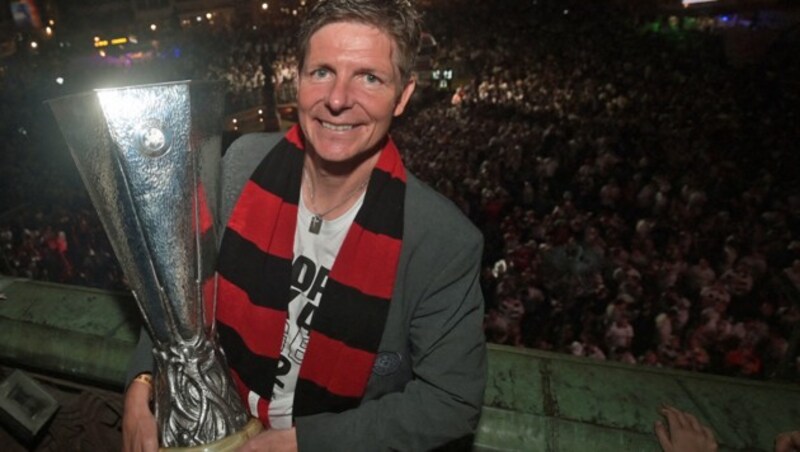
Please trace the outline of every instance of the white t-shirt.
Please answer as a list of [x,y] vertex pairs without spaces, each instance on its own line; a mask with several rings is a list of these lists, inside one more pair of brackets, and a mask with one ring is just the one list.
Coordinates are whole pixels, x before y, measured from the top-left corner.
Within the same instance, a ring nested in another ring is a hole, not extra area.
[[[328,279],[328,274],[351,225],[364,200],[363,192],[355,204],[345,214],[333,220],[325,220],[318,235],[308,232],[312,215],[301,199],[299,205],[296,231],[294,241],[294,259],[292,267],[291,296],[293,297],[288,306],[288,315],[283,338],[280,361],[276,371],[276,379],[269,408],[270,424],[272,428],[282,429],[291,428],[294,393],[301,363],[307,346],[313,314],[318,305]],[[251,409],[256,406],[251,400]]]

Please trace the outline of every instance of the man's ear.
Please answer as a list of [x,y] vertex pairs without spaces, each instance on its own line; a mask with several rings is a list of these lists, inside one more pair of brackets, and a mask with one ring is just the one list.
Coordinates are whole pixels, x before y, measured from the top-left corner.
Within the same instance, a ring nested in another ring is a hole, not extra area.
[[402,114],[412,95],[415,89],[416,85],[416,75],[412,75],[405,84],[402,91],[399,96],[397,103],[394,109],[393,115],[396,117]]

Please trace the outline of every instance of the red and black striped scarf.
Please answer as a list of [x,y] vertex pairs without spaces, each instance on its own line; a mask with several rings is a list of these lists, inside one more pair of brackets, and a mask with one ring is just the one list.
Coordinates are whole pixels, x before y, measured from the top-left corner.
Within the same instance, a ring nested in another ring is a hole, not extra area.
[[[234,381],[246,405],[251,390],[260,396],[257,408],[259,418],[269,428],[268,413],[289,304],[294,241],[304,157],[304,138],[296,125],[260,164],[244,187],[228,222],[221,245],[218,266],[217,329]],[[386,322],[402,243],[406,174],[398,150],[388,138],[370,178],[363,204],[347,234],[329,274],[324,293],[314,314],[308,346],[301,367],[294,397],[293,416],[298,417],[325,412],[340,412],[357,406],[365,391]]]

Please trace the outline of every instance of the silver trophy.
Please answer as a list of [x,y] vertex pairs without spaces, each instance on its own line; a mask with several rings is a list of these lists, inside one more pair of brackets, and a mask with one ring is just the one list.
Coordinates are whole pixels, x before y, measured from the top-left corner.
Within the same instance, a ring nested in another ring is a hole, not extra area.
[[132,290],[154,344],[154,398],[161,445],[166,448],[203,446],[200,450],[223,450],[204,446],[223,442],[232,435],[249,437],[261,426],[250,418],[230,379],[223,355],[216,340],[214,317],[215,313],[217,232],[223,91],[219,84],[189,81],[98,90],[48,101]]

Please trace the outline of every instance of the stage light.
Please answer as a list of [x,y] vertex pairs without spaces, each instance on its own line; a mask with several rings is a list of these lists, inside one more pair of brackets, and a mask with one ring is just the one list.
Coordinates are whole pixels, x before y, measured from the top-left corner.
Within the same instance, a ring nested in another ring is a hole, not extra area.
[[682,0],[682,3],[684,7],[689,7],[690,5],[704,3],[709,3],[717,1],[718,0]]

